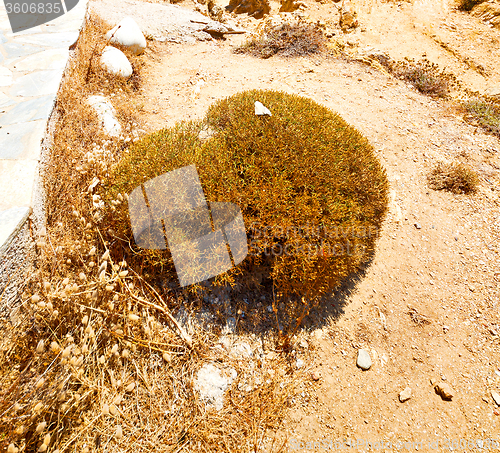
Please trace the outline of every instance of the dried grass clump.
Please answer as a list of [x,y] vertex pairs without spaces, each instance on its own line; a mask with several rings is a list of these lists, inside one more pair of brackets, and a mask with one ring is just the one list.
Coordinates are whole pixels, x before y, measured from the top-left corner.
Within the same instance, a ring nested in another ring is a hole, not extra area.
[[[294,383],[283,357],[258,368],[262,378],[252,392],[239,394],[235,389],[220,413],[207,409],[193,389],[193,376],[204,363],[213,359],[225,360],[243,377],[248,363],[222,355],[216,358],[210,348],[218,339],[214,332],[199,330],[187,333],[171,313],[183,300],[147,281],[130,248],[118,240],[106,220],[126,202],[126,197],[118,192],[110,201],[99,191],[108,178],[109,169],[132,138],[136,122],[130,115],[133,94],[139,89],[141,58],[129,55],[137,75],[128,81],[105,74],[94,62],[89,72],[89,62],[105,45],[104,33],[112,27],[95,18],[86,21],[58,97],[53,144],[44,163],[43,181],[46,194],[47,224],[37,235],[37,259],[20,306],[7,318],[0,321],[0,451],[27,452],[60,451],[161,452],[185,449],[192,452],[249,451],[264,437],[270,437],[283,418]],[[105,137],[95,114],[86,104],[87,97],[94,94],[114,94],[113,103],[125,129],[122,137],[112,140]]]
[[493,99],[485,99],[480,97],[476,97],[468,100],[462,104],[462,107],[465,111],[467,120],[472,123],[480,127],[486,131],[496,136],[500,137],[500,101]]
[[479,184],[479,178],[476,172],[469,167],[461,163],[456,163],[446,164],[440,163],[434,168],[428,176],[428,181],[429,187],[435,190],[446,190],[456,194],[468,194],[476,192]]
[[[254,90],[240,93],[211,105],[203,123],[186,123],[153,134],[136,143],[115,169],[113,179],[113,189],[125,194],[149,179],[180,167],[195,164],[207,199],[212,202],[234,202],[241,208],[246,226],[250,253],[242,264],[220,277],[220,281],[235,281],[241,286],[247,285],[255,268],[263,269],[273,285],[275,300],[286,300],[289,308],[295,298],[301,310],[338,285],[342,279],[359,268],[373,252],[387,204],[387,181],[385,172],[366,139],[338,115],[309,99],[283,92]],[[163,270],[174,268],[167,251],[138,251]],[[254,115],[254,101],[260,101],[271,110],[273,116],[261,117]],[[203,142],[197,138],[203,127],[211,132],[213,137]],[[122,231],[124,242],[132,242],[131,231]]]
[[394,61],[382,55],[380,57],[376,57],[380,64],[387,68],[395,76],[410,83],[419,91],[424,94],[435,97],[447,97],[452,89],[459,86],[459,82],[454,75],[441,70],[437,64],[431,62],[425,58],[418,61],[411,59],[407,59],[399,61]]
[[234,50],[235,53],[244,54],[249,54],[261,58],[269,58],[275,55],[285,57],[290,57],[305,56],[320,53],[326,50],[326,39],[321,28],[311,24],[293,24],[286,23],[268,28],[260,37],[253,38]]

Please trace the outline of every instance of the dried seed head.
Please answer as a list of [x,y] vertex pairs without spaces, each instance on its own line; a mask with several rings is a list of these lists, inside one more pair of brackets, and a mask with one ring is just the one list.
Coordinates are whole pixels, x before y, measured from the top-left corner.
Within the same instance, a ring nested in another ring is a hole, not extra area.
[[170,353],[166,352],[165,351],[162,355],[163,360],[167,361],[165,362],[170,362],[172,359],[172,357]]
[[36,383],[35,388],[38,389],[42,387],[45,381],[43,377],[39,379]]
[[123,436],[123,432],[122,427],[121,425],[117,425],[115,433],[115,438],[117,439],[121,439]]
[[47,451],[48,446],[47,445],[43,443],[38,449],[38,452],[42,453]]
[[47,445],[49,445],[51,437],[50,434],[46,434],[44,438],[44,439],[43,443]]
[[80,280],[85,281],[87,278],[85,274],[86,273],[81,272],[80,274],[79,272],[79,276]]
[[111,415],[115,416],[117,413],[117,409],[115,405],[113,404],[112,403],[109,407],[109,411]]
[[67,346],[64,350],[62,354],[62,358],[66,358],[69,357],[69,356],[71,352],[72,346],[70,345],[71,346]]
[[129,320],[132,321],[137,321],[141,318],[138,315],[131,313],[128,316]]
[[105,415],[109,415],[109,405],[105,403],[102,408],[102,414]]
[[67,286],[69,284],[69,280],[70,281],[68,277],[67,277],[62,281],[62,285],[65,286]]
[[98,358],[100,359],[98,359],[100,364],[104,364],[105,362],[105,356],[103,355]]
[[125,271],[121,271],[119,274],[119,276],[123,278],[127,276],[128,274],[128,270],[123,270]]
[[89,252],[89,256],[94,256],[96,253],[96,247],[92,247],[90,251]]
[[21,409],[21,405],[19,403],[15,403],[14,408],[14,409],[16,412],[20,410]]
[[52,316],[55,318],[57,318],[59,314],[58,310],[54,310],[52,313]]
[[75,366],[77,361],[77,358],[73,356],[70,360],[69,362],[71,366]]
[[109,254],[109,250],[106,250],[104,254],[102,255],[101,260],[103,261],[108,260],[110,255]]
[[16,453],[18,452],[18,448],[12,443],[8,446],[7,451],[7,453]]
[[47,425],[47,422],[43,421],[44,422],[39,423],[36,428],[36,434],[39,434],[43,432]]
[[40,354],[44,352],[44,348],[45,344],[44,340],[40,340],[37,345],[36,349],[36,353]]
[[124,358],[129,358],[130,355],[129,350],[125,349],[122,352],[121,356]]
[[83,345],[82,350],[82,354],[87,354],[89,351],[89,349],[87,345],[85,345],[87,344]]
[[104,281],[106,277],[106,272],[107,271],[103,270],[99,273],[99,280]]
[[[117,395],[113,400],[113,405],[117,406],[121,404],[122,400],[122,399],[121,395]],[[117,384],[118,388],[121,385],[121,381],[118,381]]]
[[31,297],[31,301],[36,304],[40,301],[40,296],[37,294],[36,294]]
[[40,402],[36,404],[33,409],[34,410],[32,411],[37,413],[41,411],[43,407],[43,404]]
[[108,285],[104,288],[109,292],[113,291],[114,287],[114,285]]
[[127,386],[125,389],[126,392],[131,392],[133,391],[135,387],[135,383],[133,382],[128,385]]
[[55,353],[59,352],[60,348],[60,347],[57,342],[53,341],[52,340],[50,347],[51,351]]
[[116,354],[114,353],[118,352],[119,347],[118,344],[116,344],[112,347],[111,352],[111,354]]
[[50,282],[46,281],[44,281],[43,284],[44,290],[47,291],[49,290],[51,286]]
[[16,434],[20,436],[24,433],[25,429],[24,425],[21,425],[16,428],[15,433]]
[[46,307],[46,303],[43,301],[39,301],[37,304],[38,307],[40,308],[44,308]]
[[95,266],[95,262],[91,261],[90,263],[89,261],[89,267],[91,267],[91,268]]
[[51,302],[47,302],[46,307],[49,311],[52,311],[53,309],[53,304]]
[[119,298],[118,294],[115,294],[113,298],[114,301],[118,301],[119,299]]
[[87,325],[88,323],[88,319],[89,321],[88,315],[85,315],[82,319],[82,321],[81,321],[83,325]]

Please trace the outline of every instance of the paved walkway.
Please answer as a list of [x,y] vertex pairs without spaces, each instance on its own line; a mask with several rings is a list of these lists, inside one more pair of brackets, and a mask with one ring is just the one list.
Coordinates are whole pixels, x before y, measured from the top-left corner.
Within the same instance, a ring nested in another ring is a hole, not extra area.
[[41,147],[48,121],[54,105],[64,69],[69,58],[69,47],[76,42],[85,16],[88,0],[80,0],[77,6],[67,13],[48,23],[14,34],[11,29],[4,3],[0,1],[0,259],[16,232],[24,223],[31,212]]

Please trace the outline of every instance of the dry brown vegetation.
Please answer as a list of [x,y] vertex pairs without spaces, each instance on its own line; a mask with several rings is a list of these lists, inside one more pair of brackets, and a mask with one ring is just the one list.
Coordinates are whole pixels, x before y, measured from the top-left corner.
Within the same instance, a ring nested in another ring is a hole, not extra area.
[[286,23],[276,26],[271,26],[258,37],[254,37],[235,49],[235,53],[246,53],[261,58],[269,58],[275,55],[285,57],[294,57],[303,56],[320,53],[326,50],[326,45],[327,41],[321,29],[311,24],[293,24]]
[[[373,148],[363,136],[336,114],[307,98],[269,90],[254,90],[240,93],[211,106],[204,120],[199,123],[181,124],[170,130],[159,131],[135,143],[111,175],[110,190],[128,193],[139,185],[168,171],[194,164],[198,170],[207,199],[213,202],[235,201],[241,209],[247,230],[249,255],[241,265],[218,277],[219,284],[232,284],[234,293],[249,286],[249,276],[258,268],[272,284],[272,297],[275,314],[279,305],[284,303],[288,314],[286,321],[280,316],[284,333],[299,326],[311,304],[317,304],[320,297],[336,288],[345,277],[359,269],[373,253],[387,205],[387,179],[384,171],[374,154]],[[172,259],[167,251],[138,251],[146,260],[175,277]],[[122,212],[113,226],[125,244],[132,241],[126,213]],[[272,116],[260,117],[254,114],[254,103],[258,99],[273,112]],[[197,138],[203,129],[211,131],[211,138],[202,142]]]
[[[273,429],[279,426],[293,389],[295,374],[286,358],[277,356],[271,362],[263,354],[259,368],[250,372],[240,357],[228,357],[224,349],[214,349],[220,329],[199,329],[189,333],[170,314],[184,300],[183,293],[159,292],[144,280],[141,270],[128,265],[130,249],[115,240],[114,233],[102,223],[105,216],[124,201],[123,194],[106,204],[98,194],[111,166],[131,139],[130,132],[133,122],[127,96],[140,86],[141,57],[130,56],[136,74],[132,80],[113,79],[93,65],[89,73],[88,66],[92,55],[97,56],[106,43],[103,37],[108,25],[93,19],[86,23],[60,92],[56,108],[58,119],[45,171],[47,226],[39,232],[37,261],[21,304],[1,326],[3,333],[0,348],[0,450],[12,452],[75,451],[86,452],[104,448],[108,451],[152,452],[177,451],[184,447],[191,451],[256,451],[262,442],[271,447]],[[193,388],[195,373],[204,363],[223,360],[239,373],[223,411],[216,412],[200,400]],[[94,114],[85,102],[89,94],[113,95],[120,121],[128,127],[118,140],[105,139]],[[250,389],[237,391],[238,384],[252,385]],[[281,444],[275,443],[271,448],[278,452]]]
[[451,164],[438,164],[431,172],[428,176],[429,187],[435,190],[446,190],[458,194],[468,194],[476,192],[479,184],[479,179],[477,174],[474,170],[462,163],[453,163]]

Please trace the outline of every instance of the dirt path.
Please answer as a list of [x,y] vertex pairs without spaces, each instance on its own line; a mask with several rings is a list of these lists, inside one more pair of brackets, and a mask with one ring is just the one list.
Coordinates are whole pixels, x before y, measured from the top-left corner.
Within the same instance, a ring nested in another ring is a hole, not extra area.
[[[373,261],[336,318],[319,320],[308,336],[308,347],[296,349],[308,368],[321,374],[321,379],[303,382],[303,397],[296,400],[285,430],[291,438],[306,441],[354,439],[424,442],[419,451],[445,451],[449,439],[475,440],[500,437],[500,414],[489,391],[500,390],[499,242],[500,234],[499,192],[500,142],[469,125],[445,102],[432,100],[403,83],[363,64],[324,58],[271,59],[263,60],[232,53],[232,47],[245,38],[234,36],[225,41],[200,42],[193,45],[151,44],[143,74],[143,94],[133,101],[146,132],[152,132],[181,120],[201,118],[211,102],[245,89],[266,88],[304,95],[334,110],[362,132],[374,146],[389,175],[393,202]],[[361,46],[379,47],[397,58],[427,56],[454,71],[468,85],[479,90],[500,80],[500,55],[489,51],[497,45],[500,33],[470,17],[445,7],[425,11],[426,4],[364,2],[360,7],[361,31],[340,38]],[[426,173],[439,161],[467,160],[481,175],[480,193],[472,197],[432,191],[426,187]],[[336,22],[336,9],[331,4],[307,3],[310,17]],[[434,391],[430,379],[448,382],[457,393],[451,402],[443,401]],[[374,366],[365,373],[355,366],[357,350],[361,347],[370,349]],[[488,76],[483,76],[463,61],[468,57],[484,67]],[[408,385],[412,390],[412,399],[400,404],[398,394]],[[251,28],[258,23],[252,19],[240,18],[241,24]],[[439,44],[439,39],[457,51],[455,56]],[[436,450],[427,441],[440,442]],[[357,451],[368,451],[360,445]]]

